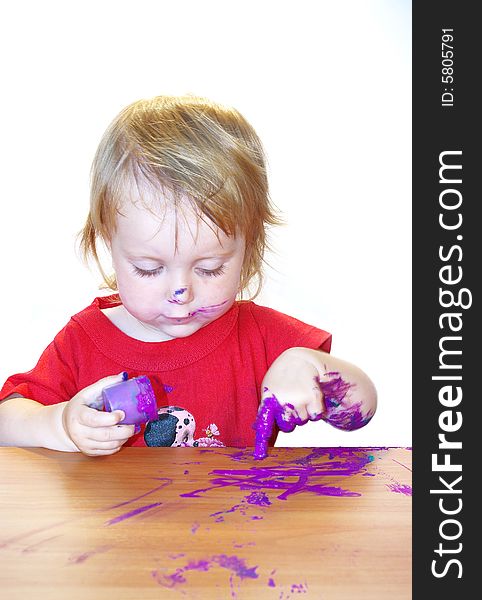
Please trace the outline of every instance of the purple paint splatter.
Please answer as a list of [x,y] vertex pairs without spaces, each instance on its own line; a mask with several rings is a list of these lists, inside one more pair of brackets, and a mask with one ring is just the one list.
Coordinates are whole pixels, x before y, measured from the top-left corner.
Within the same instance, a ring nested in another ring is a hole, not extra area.
[[412,488],[410,485],[396,484],[390,484],[386,486],[390,489],[390,490],[394,492],[403,494],[408,496],[412,496]]
[[[244,469],[225,469],[212,471],[209,475],[219,475],[211,481],[212,486],[187,493],[181,494],[182,497],[198,497],[203,493],[214,489],[234,486],[244,490],[257,490],[270,489],[282,492],[277,497],[284,500],[290,495],[301,493],[313,493],[317,495],[338,496],[360,496],[361,493],[345,490],[339,487],[321,484],[322,478],[349,477],[361,472],[370,461],[367,454],[359,449],[341,448],[326,449],[321,447],[313,450],[311,454],[301,459],[276,466],[258,467],[251,466]],[[316,463],[312,461],[323,456],[328,456],[330,460],[320,463]],[[298,480],[293,482],[293,477]]]
[[242,580],[246,578],[256,579],[260,576],[256,572],[257,566],[253,567],[248,567],[243,559],[241,559],[236,556],[229,556],[223,554],[213,556],[209,559],[205,560],[191,561],[186,565],[177,569],[173,574],[165,574],[161,573],[157,570],[153,571],[152,575],[158,584],[168,588],[173,588],[175,585],[185,583],[186,579],[184,575],[186,572],[194,570],[199,571],[207,571],[216,566],[227,569],[234,575],[238,577]]
[[247,502],[250,504],[254,504],[260,506],[268,506],[272,504],[269,498],[266,493],[261,491],[257,492],[256,491],[245,497]]

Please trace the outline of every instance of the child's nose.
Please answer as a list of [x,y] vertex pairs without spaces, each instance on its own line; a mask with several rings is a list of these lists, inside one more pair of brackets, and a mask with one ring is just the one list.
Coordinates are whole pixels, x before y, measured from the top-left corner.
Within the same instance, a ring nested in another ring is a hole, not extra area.
[[186,304],[192,301],[193,297],[192,292],[192,287],[189,285],[183,285],[178,288],[174,289],[171,293],[169,299],[168,297],[168,302],[176,304]]

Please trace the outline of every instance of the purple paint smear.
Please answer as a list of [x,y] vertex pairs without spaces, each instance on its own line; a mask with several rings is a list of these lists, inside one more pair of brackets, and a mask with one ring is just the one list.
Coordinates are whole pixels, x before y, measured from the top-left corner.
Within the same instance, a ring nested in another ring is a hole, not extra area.
[[[161,485],[154,488],[143,494],[131,499],[112,506],[103,510],[111,510],[123,507],[133,503],[145,497],[158,491],[172,483],[172,479],[168,478],[154,478],[163,482]],[[159,502],[157,503],[149,504],[122,514],[106,522],[106,525],[111,525],[156,507],[163,503]]]
[[160,573],[158,569],[151,574],[158,584],[168,588],[172,588],[179,584],[186,583],[185,572],[194,570],[201,571],[207,571],[215,566],[227,569],[242,580],[246,578],[256,579],[260,576],[256,572],[257,566],[253,567],[247,567],[244,560],[234,556],[229,556],[223,554],[213,556],[209,559],[205,560],[191,561],[183,567],[176,569],[175,573],[167,574]]
[[[239,511],[244,516],[246,515],[249,508],[246,504],[265,507],[271,505],[271,502],[265,492],[259,491],[261,492],[253,492],[244,498],[241,504],[237,504],[227,510],[216,512],[209,515],[209,516],[213,517],[217,516],[216,522],[224,522],[224,518],[222,515]],[[251,520],[260,520],[264,518],[256,515],[251,517]]]
[[[298,417],[292,403],[281,404],[274,394],[264,398],[253,427],[256,431],[255,449],[253,455],[256,460],[264,459],[267,455],[268,443],[273,433],[275,421],[281,431],[290,432],[298,425],[304,425],[308,420],[317,421],[322,419],[337,428],[345,430],[356,430],[366,425],[373,416],[372,412],[364,414],[362,410],[362,402],[350,403],[348,396],[350,391],[356,385],[343,380],[338,371],[324,373],[328,380],[314,379],[323,394],[325,408],[325,412],[308,419],[303,420]],[[264,393],[270,393],[268,389],[264,387]]]
[[145,512],[162,504],[162,502],[154,503],[140,507],[129,512],[125,513],[106,522],[106,525],[111,525]]
[[188,289],[186,288],[181,288],[179,289],[174,291],[174,294],[173,294],[175,297],[167,300],[170,303],[176,304],[180,304],[184,303],[180,300],[176,297],[181,295]]
[[87,559],[96,554],[105,552],[109,550],[112,546],[102,546],[91,551],[84,552],[84,553],[76,555],[72,555],[69,559],[69,564],[80,564],[86,561]]
[[[306,457],[275,466],[261,467],[250,466],[243,469],[222,469],[211,471],[209,475],[218,475],[210,482],[212,486],[187,493],[181,494],[181,497],[200,497],[201,494],[217,488],[238,487],[242,490],[260,490],[269,489],[280,492],[277,498],[281,500],[286,500],[288,496],[300,493],[313,493],[317,495],[334,496],[360,496],[360,493],[346,490],[336,486],[322,484],[324,478],[343,477],[350,477],[361,472],[367,464],[371,462],[367,453],[358,449],[344,448],[316,448]],[[329,460],[321,463],[313,462],[322,456],[328,456]]]
[[390,484],[386,486],[390,489],[390,490],[394,492],[403,494],[408,496],[412,496],[412,488],[410,485],[396,484]]
[[202,313],[207,314],[212,313],[210,312],[215,311],[222,306],[226,304],[229,300],[226,300],[218,304],[212,305],[206,307],[202,307],[194,311],[188,313],[189,317],[193,316],[198,313]]

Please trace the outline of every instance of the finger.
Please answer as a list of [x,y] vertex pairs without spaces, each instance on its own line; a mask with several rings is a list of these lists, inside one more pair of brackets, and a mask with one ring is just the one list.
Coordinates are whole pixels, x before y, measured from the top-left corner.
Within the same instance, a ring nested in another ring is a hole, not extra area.
[[123,371],[119,374],[103,378],[92,384],[86,387],[77,394],[76,398],[79,398],[82,403],[95,408],[102,407],[102,390],[107,386],[122,382],[124,379]]
[[299,425],[305,424],[308,420],[309,419],[307,410],[306,406],[303,405],[296,408],[296,424]]
[[109,455],[117,453],[122,447],[123,446],[120,446],[112,449],[94,448],[89,448],[81,449],[81,452],[86,455],[92,457]]
[[317,398],[319,399],[312,400],[306,407],[307,414],[309,419],[315,421],[320,419],[322,415],[322,405],[321,398]]
[[93,428],[86,428],[85,433],[85,438],[97,444],[107,442],[120,442],[124,443],[133,435],[134,427],[135,426],[130,425],[126,426],[117,426]]
[[294,409],[293,405],[289,404],[282,405],[282,410],[276,414],[276,421],[278,426],[281,431],[285,432],[289,432],[293,431],[296,425],[297,415],[296,411]]
[[121,410],[117,410],[110,412],[99,411],[87,406],[83,406],[79,408],[79,422],[84,426],[93,428],[102,427],[107,427],[116,425],[125,418],[125,413]]

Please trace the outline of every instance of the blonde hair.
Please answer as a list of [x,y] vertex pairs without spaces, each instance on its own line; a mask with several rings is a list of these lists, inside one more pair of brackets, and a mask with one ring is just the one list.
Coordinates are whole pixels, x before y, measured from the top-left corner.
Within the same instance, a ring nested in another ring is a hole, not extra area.
[[196,96],[158,96],[153,98],[134,102],[121,111],[107,129],[99,145],[92,164],[90,210],[84,227],[80,234],[80,248],[85,259],[94,258],[108,288],[116,290],[115,276],[106,275],[100,263],[97,248],[98,237],[107,243],[115,231],[117,214],[129,188],[146,184],[154,190],[168,193],[176,205],[187,199],[199,218],[209,224],[214,224],[228,236],[243,235],[247,244],[241,273],[240,290],[245,290],[253,279],[258,279],[253,299],[261,290],[263,257],[268,246],[266,226],[281,224],[281,220],[269,199],[265,157],[262,145],[254,129],[238,111]]

